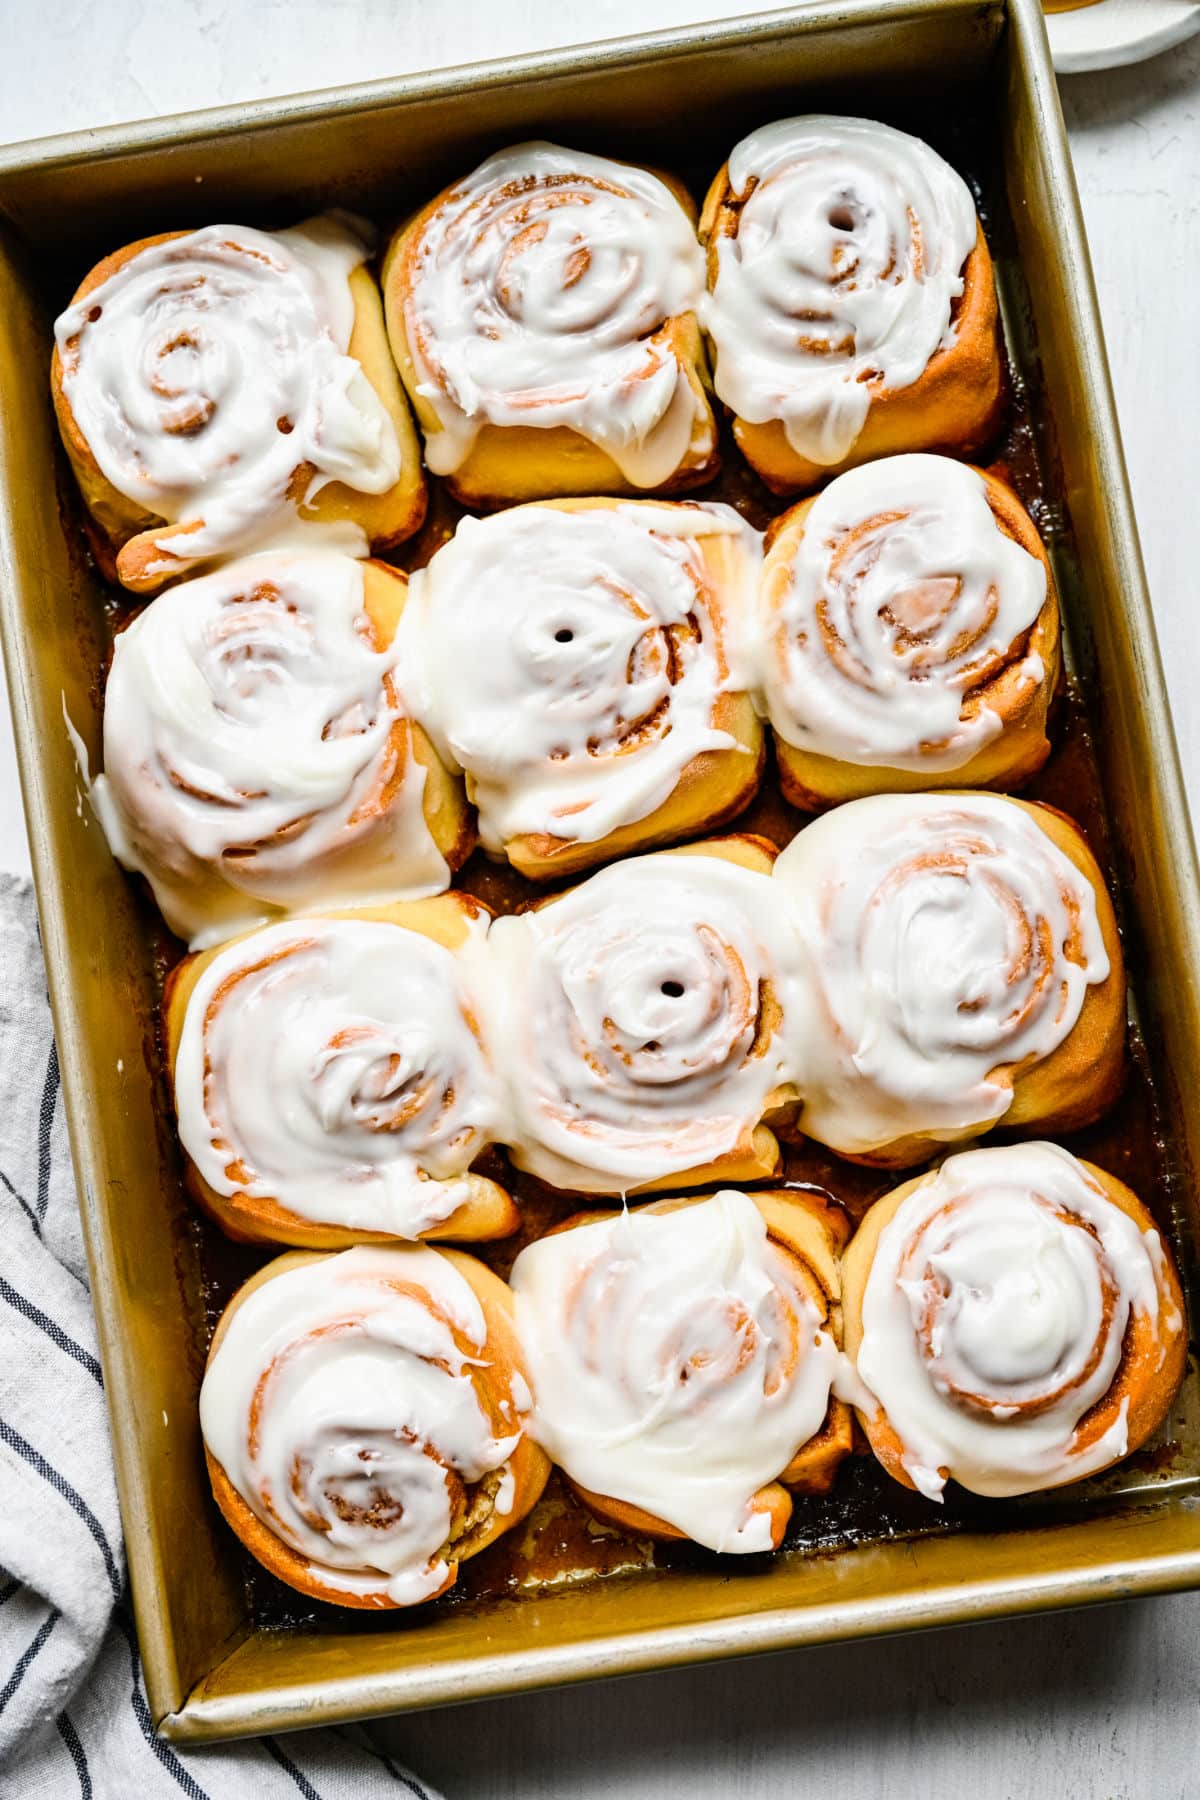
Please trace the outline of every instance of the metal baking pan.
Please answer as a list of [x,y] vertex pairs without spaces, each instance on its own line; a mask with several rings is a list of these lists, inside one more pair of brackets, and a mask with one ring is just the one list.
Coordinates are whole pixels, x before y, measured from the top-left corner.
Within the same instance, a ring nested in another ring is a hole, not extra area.
[[1200,1153],[1200,924],[1196,864],[1112,403],[1088,259],[1038,0],[832,0],[829,4],[488,65],[105,130],[0,151],[0,611],[64,1088],[91,1264],[138,1625],[153,1716],[167,1737],[196,1741],[312,1724],[763,1650],[1200,1585],[1200,1437],[1195,1370],[1155,1456],[1053,1506],[986,1508],[937,1522],[901,1511],[872,1533],[830,1529],[809,1509],[792,1549],[737,1572],[703,1555],[637,1571],[621,1561],[603,1579],[515,1584],[510,1593],[371,1620],[273,1615],[247,1589],[245,1563],[209,1501],[195,1416],[205,1323],[203,1235],[185,1200],[164,1094],[155,1016],[164,947],[148,906],[113,862],[84,802],[64,710],[95,760],[110,598],[89,562],[48,404],[49,321],[93,259],[148,232],[229,216],[272,225],[336,203],[391,221],[497,145],[537,134],[689,171],[712,171],[751,123],[815,108],[882,115],[928,136],[952,112],[975,147],[1021,405],[1042,475],[1038,517],[1051,545],[1094,751],[1140,1029],[1157,1100],[1148,1115],[1161,1195],[1187,1275],[1193,1266]]

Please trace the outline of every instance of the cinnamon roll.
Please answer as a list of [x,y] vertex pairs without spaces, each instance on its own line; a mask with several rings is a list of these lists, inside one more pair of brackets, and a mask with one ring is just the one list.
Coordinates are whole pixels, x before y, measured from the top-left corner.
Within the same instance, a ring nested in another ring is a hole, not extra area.
[[740,142],[710,188],[699,227],[707,249],[709,294],[701,317],[715,350],[714,386],[734,414],[734,436],[748,460],[773,490],[783,494],[812,486],[831,473],[891,452],[936,449],[970,453],[987,441],[1004,398],[998,313],[990,256],[969,189],[959,175],[923,141],[872,120],[816,115],[788,119],[760,128]]
[[865,1388],[861,1418],[876,1457],[896,1480],[938,1502],[949,1479],[978,1494],[1012,1496],[1056,1487],[1102,1471],[1139,1447],[1161,1425],[1184,1373],[1186,1354],[1183,1296],[1171,1259],[1145,1207],[1122,1182],[1050,1143],[1034,1142],[954,1154],[936,1171],[906,1183],[872,1206],[843,1259],[846,1343]]
[[800,1130],[849,1158],[893,1167],[919,1162],[939,1147],[999,1125],[1068,1130],[1090,1122],[1113,1100],[1122,1080],[1125,1015],[1123,964],[1113,911],[1100,871],[1074,824],[1054,810],[991,794],[959,793],[938,796],[884,795],[849,803],[811,823],[781,854],[774,872],[809,958],[808,1007],[789,1013],[792,1064],[804,1098]]
[[406,707],[395,635],[406,597],[405,577],[382,564],[363,563],[333,551],[263,552],[161,593],[116,639],[104,711],[104,773],[93,783],[92,800],[114,853],[126,867],[145,874],[171,930],[200,948],[286,912],[440,892],[469,851],[473,835],[465,796]]
[[536,1398],[530,1431],[560,1466],[586,1505],[604,1521],[645,1536],[691,1539],[717,1552],[750,1553],[779,1547],[793,1507],[787,1488],[825,1492],[851,1445],[849,1409],[830,1392],[840,1372],[840,1287],[837,1256],[844,1240],[837,1214],[815,1196],[787,1191],[756,1196],[726,1189],[710,1197],[660,1202],[631,1211],[583,1215],[521,1251],[512,1272],[517,1324]]
[[496,1042],[506,1045],[510,1155],[518,1167],[557,1187],[584,1193],[625,1194],[770,1177],[780,1170],[779,1146],[763,1120],[785,1113],[796,1097],[785,1056],[784,1017],[800,1000],[801,954],[770,881],[771,853],[756,840],[731,838],[617,863],[530,912],[495,920],[489,937],[495,963]]
[[259,547],[301,527],[359,555],[410,536],[424,517],[425,490],[413,424],[389,353],[377,286],[364,265],[370,248],[356,227],[329,215],[277,233],[224,224],[138,240],[108,257],[92,270],[57,323],[51,386],[59,425],[110,574],[135,591],[150,592],[205,563]]
[[757,537],[729,507],[587,499],[525,506],[485,520],[464,518],[451,541],[413,578],[402,630],[406,672],[421,696],[420,707],[446,764],[464,769],[484,848],[534,879],[572,872],[626,851],[722,824],[745,805],[756,790],[763,759],[762,735],[740,664],[740,647],[761,554]]
[[792,804],[811,809],[881,791],[1018,785],[1038,770],[1049,752],[1045,721],[1059,671],[1059,610],[1049,566],[1036,529],[1014,493],[994,476],[941,456],[911,455],[883,459],[839,476],[828,488],[782,515],[772,530],[760,594],[764,704],[774,732],[781,785]]
[[524,1518],[544,1488],[550,1465],[526,1431],[531,1398],[512,1318],[512,1296],[503,1281],[469,1255],[416,1246],[361,1246],[332,1255],[292,1252],[268,1264],[238,1291],[217,1326],[200,1395],[201,1424],[214,1496],[229,1525],[255,1557],[273,1574],[306,1596],[355,1608],[400,1608],[435,1598],[454,1583],[459,1566]]
[[192,1193],[229,1235],[242,1239],[324,1248],[393,1237],[492,1238],[513,1232],[520,1218],[506,1190],[471,1169],[479,1154],[502,1135],[500,1087],[478,1013],[486,921],[481,908],[466,895],[447,894],[435,899],[273,925],[185,961],[167,982],[165,1020],[179,1130]]
[[717,468],[716,431],[704,384],[704,363],[696,311],[705,283],[690,197],[673,179],[612,160],[534,141],[500,151],[436,198],[394,237],[386,257],[383,279],[388,327],[397,362],[424,434],[427,464],[467,506],[484,507],[566,494],[678,490],[707,479]]

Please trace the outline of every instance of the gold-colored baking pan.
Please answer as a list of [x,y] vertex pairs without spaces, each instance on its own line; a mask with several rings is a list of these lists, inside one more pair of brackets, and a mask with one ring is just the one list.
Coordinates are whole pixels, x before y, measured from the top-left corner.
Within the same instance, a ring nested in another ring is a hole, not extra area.
[[105,595],[89,565],[56,446],[47,395],[48,320],[94,257],[135,236],[223,216],[279,223],[331,202],[393,218],[495,145],[540,133],[638,160],[713,169],[749,124],[811,108],[882,114],[919,131],[952,104],[986,147],[993,171],[989,216],[1015,364],[1026,387],[1049,491],[1048,527],[1102,769],[1134,988],[1156,1078],[1179,1248],[1191,1266],[1200,1140],[1200,921],[1195,856],[1167,709],[1068,153],[1037,0],[833,0],[828,4],[540,56],[0,149],[0,609],[65,1094],[91,1263],[141,1645],[154,1719],[171,1738],[201,1740],[327,1721],[805,1643],[1200,1585],[1200,1469],[1193,1373],[1162,1465],[1050,1512],[1016,1508],[995,1523],[823,1551],[810,1544],[733,1578],[710,1562],[370,1622],[266,1629],[249,1612],[241,1563],[207,1496],[194,1409],[202,1356],[201,1262],[161,1101],[150,911],[112,861],[85,803],[63,717],[68,714],[96,759]]

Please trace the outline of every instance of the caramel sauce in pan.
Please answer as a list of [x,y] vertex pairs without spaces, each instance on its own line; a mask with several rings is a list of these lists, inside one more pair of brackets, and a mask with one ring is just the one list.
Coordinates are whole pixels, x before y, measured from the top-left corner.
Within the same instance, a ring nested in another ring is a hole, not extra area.
[[[229,1537],[229,1554],[242,1556],[251,1611],[257,1626],[280,1629],[315,1623],[324,1631],[395,1630],[444,1609],[487,1605],[590,1581],[668,1579],[676,1568],[717,1568],[732,1578],[748,1579],[769,1569],[772,1555],[719,1558],[689,1542],[649,1543],[600,1524],[577,1502],[557,1470],[529,1519],[461,1567],[456,1585],[441,1599],[414,1610],[363,1614],[307,1601],[273,1578]],[[1017,1522],[1069,1516],[1104,1499],[1113,1483],[1092,1482],[1067,1494],[997,1502],[966,1494],[951,1484],[939,1509],[890,1480],[860,1443],[862,1453],[846,1460],[829,1495],[797,1498],[783,1550],[812,1555],[912,1535],[1001,1528]],[[1061,1138],[1069,1149],[1122,1177],[1146,1202],[1172,1242],[1176,1242],[1159,1110],[1144,1044],[1131,1027],[1126,1086],[1114,1109],[1089,1129]],[[1122,909],[1084,695],[1068,681],[1055,702],[1050,725],[1052,756],[1023,795],[1057,806],[1080,824]],[[233,1243],[195,1214],[181,1230],[177,1261],[184,1295],[194,1290],[197,1261],[203,1274],[194,1367],[198,1383],[207,1341],[230,1295],[273,1251]],[[1050,498],[1037,457],[1029,391],[1014,372],[1004,427],[980,461],[1011,482],[1050,545],[1066,536],[1061,508]],[[854,1219],[905,1176],[846,1163],[818,1144],[786,1144],[784,1185],[833,1195]],[[525,1244],[592,1199],[556,1192],[511,1167],[503,1150],[489,1150],[476,1166],[511,1188],[523,1208],[522,1228],[506,1242],[471,1247],[502,1276]],[[760,529],[785,508],[742,462],[725,428],[723,472],[694,497],[731,503]],[[511,912],[548,891],[476,852],[454,881],[498,913]],[[782,799],[770,761],[759,794],[728,830],[758,833],[782,848],[807,820]],[[423,530],[387,559],[409,570],[423,565],[453,531],[461,510],[435,481]],[[184,951],[160,922],[147,889],[146,910],[158,986]],[[1169,1442],[1148,1447],[1123,1465],[1127,1489],[1131,1472],[1149,1477],[1171,1473],[1180,1446]],[[147,1027],[147,1058],[163,1093],[162,1136],[173,1137],[160,1026]],[[937,145],[970,178],[972,151],[950,126],[951,142]],[[137,603],[113,594],[112,629],[126,621]],[[1006,221],[992,222],[983,203],[979,207],[995,251]],[[692,172],[691,191],[702,195],[708,168]],[[1138,960],[1122,930],[1136,990]],[[929,118],[898,122],[928,131]],[[986,1141],[1005,1141],[997,1130]]]

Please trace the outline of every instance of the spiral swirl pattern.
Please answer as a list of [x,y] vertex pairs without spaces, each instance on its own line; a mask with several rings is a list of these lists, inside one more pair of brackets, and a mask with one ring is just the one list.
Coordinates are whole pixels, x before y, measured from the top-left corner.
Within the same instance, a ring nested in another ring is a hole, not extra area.
[[1113,1203],[1083,1165],[1055,1144],[1034,1143],[974,1151],[952,1157],[907,1195],[880,1235],[863,1300],[863,1335],[857,1369],[904,1448],[903,1466],[921,1493],[939,1500],[948,1475],[981,1494],[1011,1495],[1081,1478],[1126,1455],[1128,1398],[1112,1405],[1112,1418],[1082,1446],[1075,1442],[1080,1421],[1108,1395],[1117,1374],[1131,1313],[1145,1317],[1164,1343],[1182,1324],[1170,1300],[1160,1305],[1161,1241]]
[[355,315],[347,277],[369,252],[358,234],[330,217],[275,234],[221,224],[149,244],[69,308],[55,324],[64,392],[77,427],[105,477],[121,493],[167,522],[196,522],[187,549],[196,558],[250,548],[294,506],[332,479],[373,495],[393,487],[400,474],[400,451],[394,426],[358,363],[346,354]]
[[181,1143],[207,1185],[219,1194],[269,1198],[304,1219],[412,1238],[445,1220],[470,1196],[464,1177],[477,1153],[498,1134],[499,1101],[468,984],[467,968],[482,946],[482,920],[460,953],[399,924],[342,919],[273,926],[223,950],[206,968],[189,1000],[174,1073]]
[[730,656],[758,555],[756,539],[729,508],[669,508],[637,503],[615,507],[523,507],[486,520],[464,519],[452,539],[415,578],[402,629],[405,665],[423,690],[421,709],[446,760],[465,769],[479,811],[481,840],[494,853],[524,833],[591,844],[648,815],[669,798],[686,766],[703,751],[738,748],[738,740],[714,721],[720,696],[734,687]]
[[783,852],[774,872],[788,893],[797,927],[810,952],[813,1002],[806,1015],[795,1014],[803,1040],[796,1051],[807,1133],[843,1152],[866,1153],[914,1133],[948,1142],[1001,1117],[1011,1104],[1012,1067],[1045,1059],[1074,1029],[1090,985],[1104,981],[1110,969],[1091,884],[1018,803],[984,794],[946,797],[887,795],[851,803],[814,822]]
[[671,1213],[641,1209],[544,1238],[522,1251],[512,1271],[518,1326],[538,1400],[533,1435],[580,1486],[651,1512],[716,1551],[748,1552],[772,1547],[767,1518],[749,1504],[760,1486],[775,1479],[825,1419],[838,1353],[805,1292],[794,1261],[769,1240],[762,1216],[746,1193],[730,1190]]
[[93,800],[115,853],[125,865],[146,873],[170,927],[197,946],[258,923],[269,909],[439,892],[448,884],[448,871],[421,812],[424,773],[412,754],[411,728],[396,678],[397,649],[377,650],[364,606],[363,565],[334,552],[264,553],[166,591],[117,636],[104,716],[105,773],[93,784]]
[[383,1595],[394,1606],[412,1605],[440,1593],[454,1579],[453,1542],[465,1523],[475,1484],[495,1476],[497,1501],[503,1501],[502,1469],[517,1446],[530,1401],[523,1379],[488,1351],[488,1323],[477,1295],[452,1263],[435,1251],[416,1246],[400,1249],[358,1248],[282,1271],[249,1293],[230,1315],[205,1376],[200,1403],[204,1441],[241,1499],[276,1538],[305,1561],[309,1578],[340,1594]]
[[646,171],[543,143],[528,143],[493,156],[428,211],[409,259],[402,315],[420,392],[437,413],[440,430],[427,443],[427,463],[436,474],[452,474],[467,459],[481,425],[571,428],[607,452],[634,487],[658,486],[676,470],[690,441],[697,406],[664,325],[696,308],[703,290],[703,259],[687,216],[665,183]]
[[799,948],[780,922],[770,877],[707,855],[666,854],[633,859],[610,867],[541,909],[494,923],[490,944],[500,961],[503,1022],[496,1040],[513,1046],[509,1140],[516,1163],[559,1187],[614,1194],[702,1166],[745,1143],[787,1077],[780,1026],[799,979]]
[[702,319],[716,346],[715,389],[740,417],[755,424],[779,419],[795,452],[821,467],[837,464],[850,452],[867,417],[872,391],[902,389],[916,382],[937,350],[954,341],[953,304],[964,292],[963,269],[976,240],[977,222],[972,196],[959,175],[926,144],[900,131],[869,120],[816,115],[779,121],[742,139],[729,160],[731,222],[714,243],[715,271]]
[[1047,675],[1040,654],[1029,649],[1029,634],[1046,600],[1045,566],[1001,530],[988,502],[987,484],[976,471],[944,457],[912,455],[882,460],[842,475],[820,495],[803,521],[803,536],[792,555],[770,557],[762,592],[765,692],[771,724],[786,743],[846,762],[922,771],[959,769],[1002,730],[1002,716],[989,705],[988,684],[1011,667],[1026,697]]

